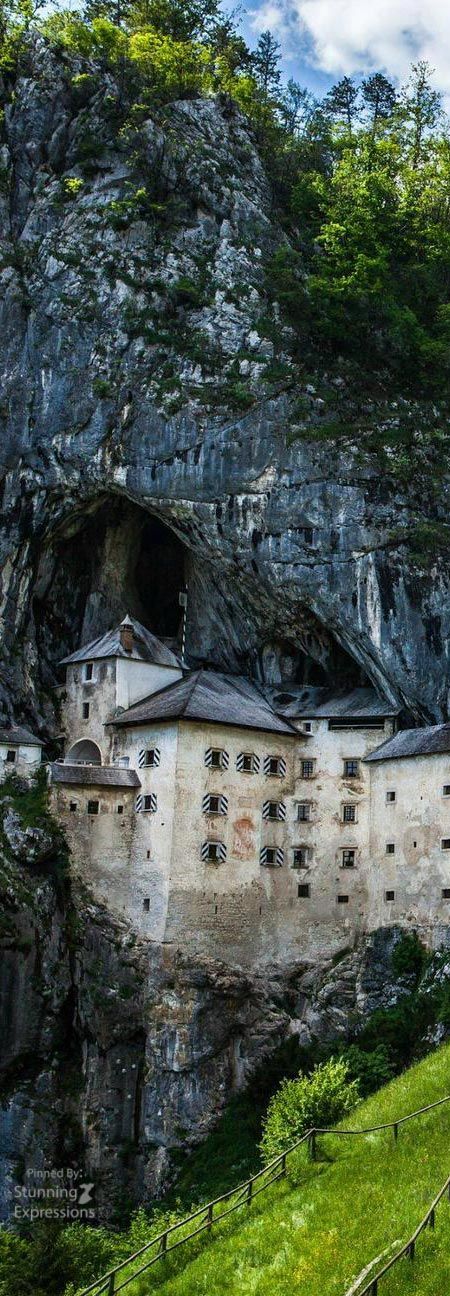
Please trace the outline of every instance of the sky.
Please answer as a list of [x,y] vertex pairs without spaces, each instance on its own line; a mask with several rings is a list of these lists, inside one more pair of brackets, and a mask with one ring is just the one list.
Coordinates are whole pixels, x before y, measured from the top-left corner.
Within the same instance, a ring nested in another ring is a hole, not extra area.
[[[396,83],[406,80],[411,63],[425,58],[434,70],[433,83],[444,95],[448,106],[450,100],[450,0],[244,0],[242,7],[242,31],[251,46],[255,44],[262,30],[269,28],[280,41],[283,55],[283,78],[293,77],[318,95],[326,91],[333,82],[345,75],[363,76],[375,70],[385,71]],[[237,6],[226,0],[225,7],[231,10]]]

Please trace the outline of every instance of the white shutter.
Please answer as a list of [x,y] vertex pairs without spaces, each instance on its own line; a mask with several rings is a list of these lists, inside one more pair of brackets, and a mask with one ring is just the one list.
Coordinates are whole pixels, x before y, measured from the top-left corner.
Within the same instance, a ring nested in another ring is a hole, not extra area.
[[285,803],[281,802],[278,805],[278,818],[282,821],[286,821],[286,808]]
[[225,816],[228,812],[228,799],[224,796],[220,796],[220,814]]
[[224,769],[228,769],[229,765],[229,753],[224,750],[222,750],[222,766]]
[[138,813],[142,811],[143,805],[143,797],[142,795],[138,795],[136,799],[135,808],[136,812]]

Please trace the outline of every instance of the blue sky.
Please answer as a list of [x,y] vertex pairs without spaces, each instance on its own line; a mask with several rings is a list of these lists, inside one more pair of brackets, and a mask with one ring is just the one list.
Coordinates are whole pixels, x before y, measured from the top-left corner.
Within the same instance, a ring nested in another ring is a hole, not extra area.
[[[435,86],[443,92],[448,106],[450,99],[450,0],[247,0],[243,0],[243,15],[242,30],[251,45],[255,44],[261,31],[269,27],[280,41],[283,53],[283,77],[293,76],[318,95],[326,91],[333,82],[344,75],[364,76],[374,70],[382,70],[398,82],[406,80],[411,63],[421,58],[426,59],[434,70],[433,79]],[[230,10],[236,7],[231,0],[225,0],[224,7]]]

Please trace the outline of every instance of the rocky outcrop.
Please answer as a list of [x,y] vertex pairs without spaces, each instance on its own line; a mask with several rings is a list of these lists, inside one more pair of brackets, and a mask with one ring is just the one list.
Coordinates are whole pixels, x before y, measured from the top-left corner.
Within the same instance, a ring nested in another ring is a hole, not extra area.
[[[449,621],[447,557],[437,560],[440,522],[447,517],[448,483],[441,464],[447,430],[443,413],[387,398],[382,385],[368,395],[344,368],[306,373],[293,336],[268,289],[266,266],[284,238],[251,131],[234,106],[222,99],[173,103],[150,117],[126,102],[124,87],[94,64],[83,64],[35,37],[23,57],[13,96],[7,91],[2,144],[0,346],[3,494],[3,527],[0,537],[5,708],[54,726],[55,661],[78,643],[80,633],[100,632],[128,608],[154,626],[166,581],[158,583],[159,555],[181,553],[184,572],[170,560],[175,606],[181,579],[189,582],[188,646],[192,660],[252,671],[314,679],[356,677],[361,670],[417,715],[439,718],[448,714],[448,682],[444,654]],[[402,428],[408,430],[408,449],[402,448]]]

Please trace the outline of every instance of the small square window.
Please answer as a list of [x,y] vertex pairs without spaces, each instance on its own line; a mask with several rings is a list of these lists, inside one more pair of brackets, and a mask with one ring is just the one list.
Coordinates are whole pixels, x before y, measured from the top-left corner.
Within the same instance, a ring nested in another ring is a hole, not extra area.
[[386,890],[385,893],[385,902],[391,902],[395,901],[395,891],[393,890]]
[[215,843],[210,842],[207,844],[206,859],[214,862],[221,860],[221,852],[219,843]]
[[355,866],[356,856],[356,849],[346,849],[348,848],[342,850],[342,868],[352,868]]
[[148,861],[149,860],[151,859],[151,851],[149,848],[146,853],[146,857]]
[[210,755],[210,764],[212,768],[222,768],[222,751],[219,749],[212,749]]
[[450,899],[450,888],[443,888],[442,891],[442,898],[445,899]]
[[89,800],[87,806],[87,813],[90,815],[98,815],[99,811],[99,800]]
[[90,704],[88,703],[83,703],[82,708],[82,714],[84,719],[88,719],[90,714]]
[[343,823],[356,823],[356,805],[349,803],[343,805]]
[[386,843],[386,854],[390,855],[394,855],[395,853],[395,843],[391,842],[387,842],[389,843]]
[[393,790],[388,790],[386,793],[386,802],[389,803],[394,803],[396,800],[396,792]]
[[117,807],[117,812],[119,815],[123,815],[124,808],[123,804],[119,804]]
[[266,810],[265,817],[270,820],[279,820],[279,802],[267,802],[266,805]]
[[149,912],[150,908],[150,899],[146,897],[143,901],[143,908],[144,912]]
[[306,883],[298,884],[298,898],[310,898],[310,885]]
[[312,545],[314,537],[314,532],[312,527],[307,526],[303,528],[304,541],[308,545]]
[[144,766],[147,767],[153,767],[157,764],[156,757],[156,749],[149,749],[145,751]]
[[338,894],[337,897],[337,903],[340,904],[348,904],[349,900],[349,896],[345,894]]
[[444,850],[450,850],[450,838],[445,838],[441,840],[441,849]]
[[211,814],[216,814],[220,813],[220,797],[217,795],[210,795],[208,805],[208,812]]
[[8,749],[10,750],[7,750],[6,759],[7,763],[15,763],[17,754],[16,750],[12,749]]
[[301,822],[309,822],[311,819],[311,802],[303,802],[298,804],[297,811],[297,819]]
[[94,670],[94,666],[93,662],[89,662],[85,664],[84,677],[86,682],[91,682],[93,679]]
[[304,721],[303,724],[303,730],[308,733],[312,733],[312,722],[310,721]]
[[152,813],[156,812],[157,806],[157,799],[155,794],[148,794],[143,796],[142,807],[143,811]]
[[445,786],[444,784],[442,791],[442,795],[445,797],[450,797],[450,784],[446,784]]
[[348,778],[354,778],[359,776],[359,770],[360,764],[359,760],[352,758],[344,760],[344,776]]
[[293,849],[293,868],[307,868],[310,856],[309,848],[305,846],[301,846]]
[[314,760],[310,759],[304,759],[301,763],[301,774],[302,778],[312,778],[314,774]]
[[252,753],[242,753],[242,763],[241,767],[243,772],[253,772],[253,763],[254,759]]
[[71,801],[69,806],[70,812],[74,813],[77,809],[77,804],[75,801]]

